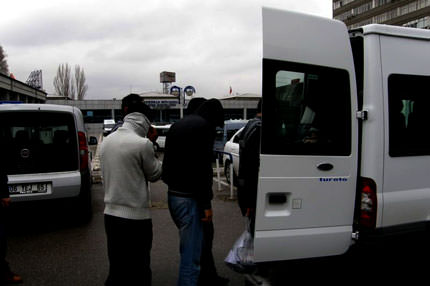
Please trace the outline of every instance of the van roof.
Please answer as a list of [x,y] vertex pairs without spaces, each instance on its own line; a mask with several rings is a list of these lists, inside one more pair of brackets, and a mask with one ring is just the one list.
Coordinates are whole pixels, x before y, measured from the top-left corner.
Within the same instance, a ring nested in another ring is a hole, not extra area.
[[364,35],[376,34],[390,36],[419,39],[424,40],[430,40],[430,30],[414,28],[405,27],[389,25],[379,24],[370,24],[350,31],[351,33],[358,32]]

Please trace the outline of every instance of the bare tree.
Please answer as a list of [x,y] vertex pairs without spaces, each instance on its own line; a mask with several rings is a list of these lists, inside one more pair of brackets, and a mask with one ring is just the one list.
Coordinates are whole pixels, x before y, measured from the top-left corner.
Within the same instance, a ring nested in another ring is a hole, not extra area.
[[69,98],[74,99],[75,97],[74,87],[73,86],[71,76],[71,69],[67,62],[66,64],[62,64],[58,67],[56,76],[54,79],[53,84],[57,95],[61,97]]
[[77,99],[79,100],[83,100],[85,96],[88,89],[88,85],[86,83],[86,79],[84,71],[79,65],[76,65],[75,68],[75,75],[74,73],[75,79],[75,84]]
[[0,44],[0,73],[7,75],[9,75],[9,70],[8,65],[6,59],[7,56],[3,49],[3,48]]

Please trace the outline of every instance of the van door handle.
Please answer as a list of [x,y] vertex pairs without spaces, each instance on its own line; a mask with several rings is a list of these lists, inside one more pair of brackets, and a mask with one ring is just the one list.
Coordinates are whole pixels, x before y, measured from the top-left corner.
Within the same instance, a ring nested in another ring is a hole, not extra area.
[[283,193],[281,194],[270,194],[269,197],[269,204],[285,204],[287,201],[287,195]]
[[333,169],[335,167],[332,164],[328,163],[321,163],[317,165],[317,168],[320,170],[325,171],[329,171]]

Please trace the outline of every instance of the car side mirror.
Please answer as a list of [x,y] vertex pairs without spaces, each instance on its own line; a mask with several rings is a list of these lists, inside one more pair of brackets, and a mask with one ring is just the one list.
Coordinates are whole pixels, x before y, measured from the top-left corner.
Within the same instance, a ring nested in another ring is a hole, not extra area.
[[98,141],[96,137],[92,136],[90,136],[88,143],[90,145],[97,145],[98,143]]

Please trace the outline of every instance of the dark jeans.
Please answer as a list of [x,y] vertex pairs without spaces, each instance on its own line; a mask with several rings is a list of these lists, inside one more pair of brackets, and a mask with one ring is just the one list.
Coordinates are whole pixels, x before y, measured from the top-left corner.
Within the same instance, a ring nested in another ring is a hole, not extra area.
[[179,276],[177,286],[193,286],[197,285],[200,271],[200,263],[203,233],[202,228],[202,224],[199,211],[195,199],[180,197],[169,194],[168,199],[169,211],[174,222],[179,230],[180,242],[180,254],[181,258],[180,263]]
[[204,281],[209,281],[213,278],[218,276],[215,265],[212,250],[214,234],[214,226],[212,221],[210,222],[202,222],[203,230],[203,239],[202,252],[200,264],[201,267],[199,281],[203,282]]
[[150,267],[150,253],[152,245],[153,234],[152,229],[152,219],[140,220],[134,220],[105,215],[105,227],[107,238],[108,257],[110,265],[109,270],[109,274],[105,285],[151,285],[152,275]]

